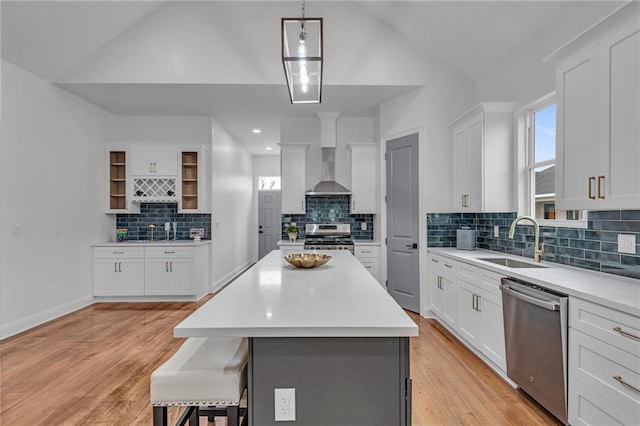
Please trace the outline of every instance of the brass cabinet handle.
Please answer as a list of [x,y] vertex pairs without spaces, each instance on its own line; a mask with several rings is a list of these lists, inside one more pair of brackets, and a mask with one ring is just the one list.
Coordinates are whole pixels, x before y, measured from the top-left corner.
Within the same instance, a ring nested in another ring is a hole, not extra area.
[[602,193],[602,182],[605,178],[604,174],[597,177],[597,188],[598,198],[601,199],[605,199],[605,197]]
[[170,262],[170,272],[173,272],[173,267],[172,269],[173,263],[174,262]]
[[453,267],[452,265],[448,264],[445,263],[444,266],[450,269]]
[[475,310],[476,308],[476,294],[474,294],[476,293],[472,294],[472,310]]
[[438,263],[439,261],[437,259],[431,258],[431,261],[435,263]]
[[165,254],[175,254],[175,251],[164,251]]
[[595,178],[594,176],[590,176],[588,179],[588,187],[589,185],[588,192],[588,198],[591,199],[595,200],[597,198],[593,195],[592,190],[592,183],[595,182]]
[[442,289],[442,277],[440,276],[438,276],[437,287],[438,289]]
[[117,267],[117,262],[114,262],[114,272],[118,273],[116,272],[118,272]]
[[479,312],[481,312],[480,306],[481,296],[476,294],[476,310]]
[[118,262],[118,272],[122,272],[121,269],[121,262]]
[[152,165],[153,163],[150,162],[149,165],[149,172],[151,173],[153,172]]
[[168,266],[169,262],[165,262],[165,272],[169,272]]
[[465,195],[462,195],[461,198],[461,207],[465,207],[464,201],[465,197]]
[[621,327],[617,326],[613,328],[613,331],[617,332],[624,336],[625,336],[638,340],[640,340],[640,336],[635,335],[631,333],[624,331]]
[[628,383],[626,383],[620,375],[615,375],[617,376],[613,376],[613,378],[624,386],[636,392],[640,393],[640,388],[638,388]]
[[113,254],[124,254],[124,251],[114,251]]

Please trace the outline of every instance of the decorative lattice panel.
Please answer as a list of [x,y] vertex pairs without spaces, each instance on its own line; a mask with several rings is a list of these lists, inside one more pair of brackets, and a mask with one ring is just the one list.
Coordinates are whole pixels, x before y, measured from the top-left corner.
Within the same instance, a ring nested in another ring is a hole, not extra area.
[[177,201],[176,188],[176,178],[135,178],[133,184],[133,200],[150,202],[155,201]]

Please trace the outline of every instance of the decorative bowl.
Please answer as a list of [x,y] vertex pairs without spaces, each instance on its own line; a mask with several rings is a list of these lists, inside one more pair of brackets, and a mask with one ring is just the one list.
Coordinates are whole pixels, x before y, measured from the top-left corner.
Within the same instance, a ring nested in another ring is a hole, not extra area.
[[323,265],[329,261],[332,257],[328,255],[324,254],[310,253],[295,253],[284,256],[285,260],[292,265],[298,268],[312,268]]

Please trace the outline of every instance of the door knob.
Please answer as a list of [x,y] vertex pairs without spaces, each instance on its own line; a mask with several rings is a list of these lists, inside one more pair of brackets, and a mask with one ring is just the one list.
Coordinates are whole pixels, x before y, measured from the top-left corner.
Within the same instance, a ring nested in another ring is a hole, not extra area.
[[414,244],[409,244],[405,246],[408,248],[416,249],[418,248],[418,244],[416,243],[412,243]]

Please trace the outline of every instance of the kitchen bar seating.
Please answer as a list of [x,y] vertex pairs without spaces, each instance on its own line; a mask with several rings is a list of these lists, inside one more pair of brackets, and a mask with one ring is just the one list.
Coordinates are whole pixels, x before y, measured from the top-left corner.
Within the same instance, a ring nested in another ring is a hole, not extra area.
[[[239,406],[241,397],[247,385],[248,340],[244,338],[222,337],[211,338],[199,337],[188,338],[173,356],[151,374],[150,398],[153,409],[153,426],[167,426],[167,407],[187,407],[176,424],[183,425],[188,421],[190,425],[197,425],[201,415],[209,417],[211,422],[214,416],[227,416],[228,426],[239,426],[240,410]],[[242,423],[246,424],[246,411]]]

